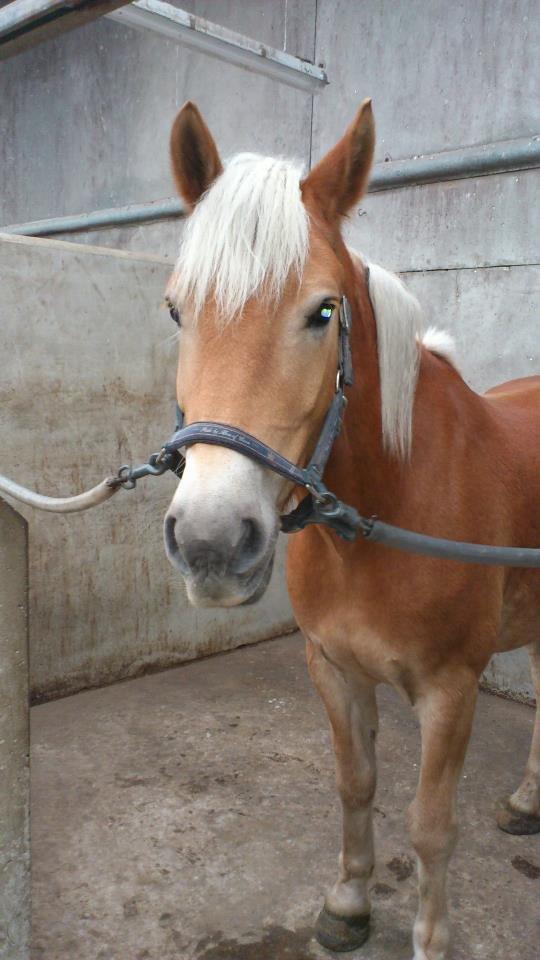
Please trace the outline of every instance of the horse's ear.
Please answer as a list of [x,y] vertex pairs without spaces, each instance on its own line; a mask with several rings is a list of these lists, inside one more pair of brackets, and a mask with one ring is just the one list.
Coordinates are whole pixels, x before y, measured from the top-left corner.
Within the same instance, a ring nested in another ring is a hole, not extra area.
[[327,220],[331,221],[338,217],[344,217],[354,204],[358,202],[365,191],[373,158],[375,142],[375,127],[371,103],[371,99],[364,99],[354,119],[341,139],[316,165],[301,184],[303,198],[307,205],[311,201]]
[[199,200],[201,196],[210,186],[223,169],[215,142],[197,107],[191,101],[187,101],[179,111],[172,126],[170,141],[170,152],[172,171],[178,192],[190,208]]

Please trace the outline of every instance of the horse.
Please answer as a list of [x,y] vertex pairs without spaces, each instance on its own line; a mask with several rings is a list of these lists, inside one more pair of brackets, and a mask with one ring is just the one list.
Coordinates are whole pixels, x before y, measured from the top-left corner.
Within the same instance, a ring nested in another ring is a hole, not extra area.
[[[187,424],[210,420],[246,431],[297,465],[308,463],[336,388],[342,298],[346,297],[351,311],[350,343],[355,380],[346,390],[348,405],[323,476],[332,491],[362,512],[422,533],[479,543],[530,546],[540,544],[540,376],[511,381],[479,395],[465,383],[456,366],[451,337],[434,327],[424,331],[420,306],[397,277],[346,246],[340,228],[367,188],[376,135],[371,101],[365,99],[343,137],[306,175],[294,161],[240,153],[223,166],[214,140],[195,104],[185,103],[173,123],[170,145],[172,173],[188,214],[178,258],[165,294],[180,339],[176,397]],[[529,645],[537,695],[540,689],[539,571],[484,566],[405,554],[359,539],[348,543],[325,525],[312,524],[289,538],[286,579],[294,614],[306,641],[308,671],[328,713],[335,753],[337,786],[342,805],[343,835],[336,882],[327,893],[315,930],[320,944],[336,952],[356,949],[369,937],[369,882],[374,868],[373,803],[376,786],[377,685],[390,684],[409,702],[418,719],[421,733],[421,767],[416,795],[408,811],[408,825],[418,864],[419,906],[413,929],[414,960],[443,960],[450,946],[445,877],[457,834],[456,792],[470,733],[480,676],[493,653]],[[264,592],[270,577],[281,515],[298,502],[299,491],[290,481],[236,450],[197,441],[186,450],[185,469],[164,520],[166,554],[182,576],[192,605],[229,607],[255,602]],[[540,831],[540,717],[537,709],[532,746],[523,781],[499,814],[499,826],[514,834]]]

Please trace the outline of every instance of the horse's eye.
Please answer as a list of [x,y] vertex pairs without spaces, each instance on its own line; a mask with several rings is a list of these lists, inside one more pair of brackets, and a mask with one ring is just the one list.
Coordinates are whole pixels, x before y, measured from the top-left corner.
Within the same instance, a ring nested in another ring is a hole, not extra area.
[[307,326],[313,328],[323,328],[328,324],[332,317],[335,309],[335,305],[328,301],[324,301],[307,319]]
[[172,304],[168,302],[169,312],[172,320],[180,327],[180,315],[178,309]]

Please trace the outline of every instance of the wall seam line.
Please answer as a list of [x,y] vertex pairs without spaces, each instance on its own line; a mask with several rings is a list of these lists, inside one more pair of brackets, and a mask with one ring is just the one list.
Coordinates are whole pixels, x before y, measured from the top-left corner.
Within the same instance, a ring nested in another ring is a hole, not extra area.
[[403,270],[397,269],[395,272],[401,275],[406,274],[431,273],[438,272],[442,273],[447,272],[475,271],[499,269],[524,268],[540,266],[540,262],[533,261],[524,263],[507,263],[464,266],[446,267],[431,267],[408,269]]
[[[312,162],[313,138],[314,111],[315,103],[315,96],[312,92],[311,101],[310,134],[309,135],[309,154],[308,169],[311,170]],[[317,57],[317,33],[318,11],[318,0],[315,0],[315,12],[313,38],[313,51],[312,55],[313,63],[316,63]]]

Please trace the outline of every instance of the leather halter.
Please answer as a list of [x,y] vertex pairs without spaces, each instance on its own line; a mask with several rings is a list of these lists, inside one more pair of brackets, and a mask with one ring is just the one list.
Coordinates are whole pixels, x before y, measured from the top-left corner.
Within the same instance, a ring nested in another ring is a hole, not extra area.
[[323,523],[331,527],[344,539],[352,540],[356,537],[359,525],[357,511],[341,502],[325,486],[322,477],[335,440],[340,432],[346,401],[344,388],[353,384],[353,372],[350,342],[351,310],[347,299],[344,295],[340,302],[337,376],[335,392],[328,408],[314,452],[307,466],[303,468],[296,465],[251,434],[239,428],[213,421],[200,421],[183,426],[184,413],[178,408],[176,431],[163,447],[161,460],[168,460],[173,470],[180,476],[186,462],[180,453],[181,448],[200,443],[227,447],[252,459],[298,486],[306,487],[308,494],[295,510],[281,517],[281,530],[287,534],[301,530],[310,523]]
[[[391,525],[373,517],[362,517],[355,508],[340,501],[323,483],[322,478],[333,444],[340,431],[346,402],[344,388],[354,383],[350,344],[351,312],[347,298],[343,296],[340,303],[339,320],[338,362],[335,393],[327,411],[313,455],[305,468],[299,467],[245,430],[212,421],[201,421],[183,427],[183,414],[178,406],[176,430],[157,455],[152,455],[151,462],[136,470],[131,470],[128,477],[119,482],[129,483],[148,473],[160,474],[170,469],[180,477],[185,467],[185,459],[180,452],[182,448],[198,443],[203,443],[227,447],[252,459],[298,486],[302,486],[309,492],[296,508],[281,518],[281,530],[286,533],[298,532],[310,524],[325,524],[347,541],[354,541],[360,532],[365,540],[412,553],[477,564],[531,568],[540,566],[540,548],[509,547],[454,541],[420,534]],[[366,280],[370,274],[366,267]]]

